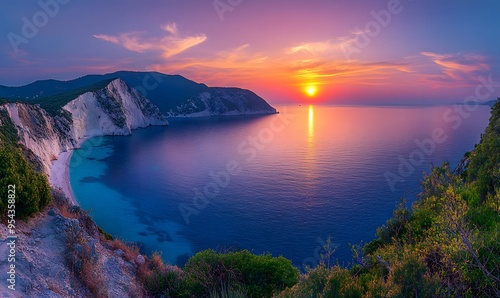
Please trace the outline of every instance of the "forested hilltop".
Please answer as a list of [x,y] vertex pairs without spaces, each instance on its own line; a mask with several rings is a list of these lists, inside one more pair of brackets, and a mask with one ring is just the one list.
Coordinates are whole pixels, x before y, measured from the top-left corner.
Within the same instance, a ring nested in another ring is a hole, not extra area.
[[[451,169],[448,162],[434,168],[422,180],[422,187],[419,199],[410,209],[402,202],[395,210],[392,218],[376,231],[376,238],[365,245],[353,245],[353,261],[348,267],[336,265],[334,249],[327,244],[322,251],[322,263],[301,276],[288,259],[268,255],[254,255],[247,251],[231,251],[217,252],[211,250],[200,252],[190,259],[184,268],[164,264],[160,256],[142,257],[136,248],[129,248],[102,232],[94,233],[104,248],[110,246],[111,252],[102,253],[101,259],[105,260],[111,256],[123,259],[143,290],[130,293],[130,298],[145,295],[152,297],[500,297],[500,99],[492,106],[490,122],[474,150],[465,154],[464,160],[457,169]],[[17,189],[19,219],[35,214],[49,203],[49,188],[46,177],[34,171],[25,159],[19,146],[15,127],[4,111],[0,111],[0,179],[2,189],[6,189],[5,185],[13,183],[26,187]],[[100,289],[107,286],[109,294],[113,290],[109,280],[99,279],[91,268],[97,263],[92,254],[78,254],[83,271],[74,273],[94,297],[107,297]],[[8,193],[2,192],[0,208],[4,225],[7,221]],[[93,226],[89,217],[82,213],[79,218],[80,227],[85,233],[90,234],[83,223]],[[62,210],[72,210],[51,202],[51,206],[60,208],[62,215],[76,216]],[[76,243],[86,251],[92,251],[86,241]],[[67,266],[76,266],[72,258],[66,259]],[[122,256],[115,255],[118,246]],[[68,241],[70,247],[75,247],[74,243]]]

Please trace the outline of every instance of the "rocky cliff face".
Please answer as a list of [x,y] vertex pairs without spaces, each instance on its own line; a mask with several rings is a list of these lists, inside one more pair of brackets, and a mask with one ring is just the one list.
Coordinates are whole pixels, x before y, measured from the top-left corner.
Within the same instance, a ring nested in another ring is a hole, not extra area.
[[43,172],[49,173],[51,162],[62,152],[77,148],[85,138],[101,135],[125,135],[130,134],[132,129],[154,125],[168,125],[166,117],[160,113],[159,109],[135,90],[126,85],[122,80],[118,79],[113,81],[104,88],[94,92],[89,92],[81,95],[64,106],[60,115],[53,117],[38,106],[20,103],[3,104],[0,108],[6,110],[16,127],[22,144],[36,155],[43,166]]
[[268,114],[277,112],[265,100],[248,90],[236,88],[209,87],[203,84],[192,81],[179,75],[169,75],[156,72],[143,72],[120,71],[102,75],[89,75],[76,79],[68,81],[46,80],[34,82],[25,86],[13,87],[0,86],[0,97],[28,100],[35,100],[62,92],[66,92],[107,80],[118,78],[138,90],[164,113],[172,117],[224,115],[257,114]]
[[236,88],[229,88],[211,87],[189,99],[184,104],[180,105],[174,110],[169,110],[169,116],[176,117],[193,117],[202,116],[225,115],[238,115],[261,114],[276,114],[276,109],[272,107],[264,100],[254,93],[248,90]]

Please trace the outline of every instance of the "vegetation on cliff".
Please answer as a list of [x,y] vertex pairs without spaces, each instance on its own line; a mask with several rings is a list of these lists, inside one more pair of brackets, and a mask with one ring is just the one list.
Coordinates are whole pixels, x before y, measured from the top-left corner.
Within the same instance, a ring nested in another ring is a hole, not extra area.
[[47,111],[50,115],[55,116],[59,114],[62,107],[79,96],[88,92],[95,92],[104,88],[110,84],[114,79],[108,79],[83,87],[73,90],[50,96],[34,100],[25,101],[26,103],[35,104],[39,104],[41,108]]
[[5,111],[0,110],[0,192],[0,213],[2,218],[19,219],[24,219],[37,212],[41,211],[51,201],[50,187],[46,176],[37,172],[29,165],[17,143],[18,139],[17,132],[12,122]]

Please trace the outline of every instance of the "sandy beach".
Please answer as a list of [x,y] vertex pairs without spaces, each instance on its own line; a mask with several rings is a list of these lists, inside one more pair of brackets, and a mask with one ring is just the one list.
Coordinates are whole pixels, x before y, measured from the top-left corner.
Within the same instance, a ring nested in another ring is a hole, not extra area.
[[78,205],[75,198],[70,185],[69,178],[69,164],[73,151],[74,150],[63,152],[59,154],[58,159],[52,162],[52,166],[50,170],[49,182],[53,187],[57,187],[61,188],[72,204]]

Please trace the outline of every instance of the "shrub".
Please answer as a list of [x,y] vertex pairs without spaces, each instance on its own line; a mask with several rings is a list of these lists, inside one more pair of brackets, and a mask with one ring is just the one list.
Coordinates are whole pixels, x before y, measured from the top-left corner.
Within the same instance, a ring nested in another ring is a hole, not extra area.
[[399,239],[405,234],[406,230],[406,224],[408,223],[410,216],[410,211],[406,208],[405,204],[405,200],[402,200],[398,206],[393,212],[393,217],[388,220],[385,225],[377,229],[377,235],[382,243],[388,243],[392,242],[392,239]]
[[481,141],[470,155],[469,161],[470,160],[467,171],[468,175],[467,179],[474,184],[475,188],[484,201],[488,196],[488,195],[496,193],[496,189],[500,188],[500,167],[498,166],[500,163],[500,98],[492,108],[489,124],[482,136]]
[[332,297],[366,297],[367,289],[372,290],[374,294],[381,292],[380,277],[373,275],[362,275],[362,278],[354,275],[347,269],[339,266],[335,266],[330,269],[326,268],[323,264],[314,269],[310,270],[297,285],[282,292],[278,297],[286,298]]
[[244,290],[248,291],[248,297],[270,297],[286,288],[294,285],[298,282],[299,272],[297,268],[293,267],[290,261],[282,257],[273,258],[270,254],[259,255],[255,255],[246,250],[236,252],[222,253],[217,253],[212,250],[206,250],[198,253],[190,259],[188,261],[185,267],[185,271],[194,282],[197,291],[199,295],[208,295],[222,292],[226,289],[239,290]]
[[163,262],[159,254],[155,253],[145,264],[140,265],[138,273],[139,278],[147,292],[154,297],[164,297],[168,298],[173,297],[190,297],[191,287],[184,271],[176,266],[166,265]]
[[425,263],[413,255],[408,255],[400,262],[396,263],[390,275],[389,282],[394,284],[393,290],[390,296],[393,297],[432,297],[432,292],[435,286],[431,286],[427,281],[425,274],[427,269]]
[[0,212],[5,218],[9,204],[8,197],[14,193],[9,192],[8,185],[15,185],[15,215],[16,219],[24,219],[37,212],[41,211],[50,202],[51,198],[50,188],[47,178],[43,174],[37,173],[30,167],[19,149],[14,147],[9,146],[3,147],[0,144],[0,195],[1,199],[0,206]]

